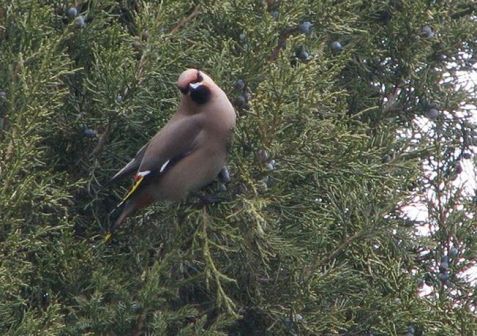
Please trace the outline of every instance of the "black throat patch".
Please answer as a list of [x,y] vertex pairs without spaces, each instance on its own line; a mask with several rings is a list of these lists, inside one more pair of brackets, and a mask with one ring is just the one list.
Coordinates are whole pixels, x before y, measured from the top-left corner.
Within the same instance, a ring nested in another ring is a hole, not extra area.
[[209,88],[208,89],[205,85],[201,85],[196,88],[191,88],[190,91],[191,100],[200,105],[207,103],[211,98],[211,92]]

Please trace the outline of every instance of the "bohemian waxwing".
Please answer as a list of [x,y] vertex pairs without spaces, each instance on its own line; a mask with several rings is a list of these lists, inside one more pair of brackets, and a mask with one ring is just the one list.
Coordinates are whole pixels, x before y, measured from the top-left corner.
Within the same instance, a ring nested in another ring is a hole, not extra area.
[[127,175],[134,176],[134,184],[117,208],[119,215],[114,223],[113,228],[118,227],[130,215],[137,210],[147,206],[156,201],[181,201],[190,193],[208,184],[214,180],[225,165],[227,148],[228,143],[235,125],[236,117],[234,109],[223,90],[204,72],[196,69],[187,69],[178,77],[177,86],[182,94],[181,101],[178,110],[161,130],[145,145],[139,150],[133,159],[111,178],[111,182]]

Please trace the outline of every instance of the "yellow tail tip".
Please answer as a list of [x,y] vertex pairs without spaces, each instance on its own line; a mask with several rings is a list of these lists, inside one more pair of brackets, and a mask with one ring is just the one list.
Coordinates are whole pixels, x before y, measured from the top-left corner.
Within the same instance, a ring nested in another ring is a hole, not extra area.
[[112,237],[112,233],[111,232],[107,232],[104,237],[104,242],[108,242],[110,241]]
[[126,195],[118,205],[117,207],[119,207],[123,205],[136,191],[143,180],[144,178],[144,176],[139,176],[134,183],[132,187]]

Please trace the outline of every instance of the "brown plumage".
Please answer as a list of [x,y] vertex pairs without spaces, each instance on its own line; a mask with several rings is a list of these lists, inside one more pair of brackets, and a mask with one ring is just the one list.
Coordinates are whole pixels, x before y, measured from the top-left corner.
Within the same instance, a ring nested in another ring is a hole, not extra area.
[[111,178],[112,182],[126,175],[134,176],[136,182],[118,207],[119,215],[113,226],[119,226],[130,215],[135,211],[157,201],[165,200],[170,201],[179,201],[185,198],[188,193],[208,184],[213,181],[224,166],[226,158],[226,147],[235,124],[236,117],[234,109],[223,90],[207,75],[203,72],[195,69],[188,69],[181,74],[177,82],[178,87],[182,94],[181,101],[177,112],[161,130],[145,145],[137,152],[136,157]]

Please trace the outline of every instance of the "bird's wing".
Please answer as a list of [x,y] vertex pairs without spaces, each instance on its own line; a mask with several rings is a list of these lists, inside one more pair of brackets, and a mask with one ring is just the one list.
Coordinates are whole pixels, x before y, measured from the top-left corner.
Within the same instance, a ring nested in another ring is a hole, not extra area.
[[135,183],[120,204],[121,205],[131,197],[138,189],[146,177],[152,176],[156,176],[164,172],[179,160],[193,152],[197,144],[197,139],[202,129],[202,123],[199,115],[180,119],[168,124],[150,140],[142,156],[142,159],[135,177]]
[[127,175],[131,175],[137,171],[142,161],[145,152],[147,147],[148,147],[149,143],[147,143],[138,151],[133,159],[120,170],[110,179],[109,183],[115,182],[117,180]]

